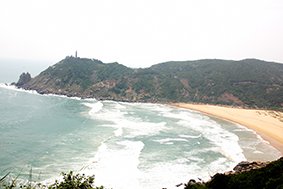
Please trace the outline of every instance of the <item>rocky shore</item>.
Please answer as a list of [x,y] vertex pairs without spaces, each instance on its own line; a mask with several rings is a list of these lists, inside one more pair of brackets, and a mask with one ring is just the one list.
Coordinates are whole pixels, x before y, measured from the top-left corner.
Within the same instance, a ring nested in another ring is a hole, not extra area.
[[[264,188],[268,189],[283,188],[283,157],[275,161],[271,162],[261,162],[257,161],[251,162],[244,161],[235,166],[233,170],[223,173],[218,173],[213,176],[209,182],[198,181],[191,179],[188,183],[184,184],[185,187],[184,189],[217,189],[221,188],[230,189],[246,189],[244,188],[255,189]],[[183,184],[178,184],[179,187]]]

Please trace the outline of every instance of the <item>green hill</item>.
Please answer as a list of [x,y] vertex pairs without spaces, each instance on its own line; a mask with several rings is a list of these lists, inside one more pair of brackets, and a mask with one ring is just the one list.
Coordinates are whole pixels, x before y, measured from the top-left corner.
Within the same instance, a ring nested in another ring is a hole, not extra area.
[[47,69],[34,78],[19,82],[16,85],[25,89],[30,89],[38,91],[40,93],[50,93],[87,98],[92,97],[102,100],[111,100],[135,102],[194,102],[243,106],[263,108],[272,108],[283,109],[283,64],[262,61],[255,59],[247,59],[239,61],[211,59],[192,61],[188,61],[168,62],[159,64],[143,69],[132,69],[117,63],[110,63],[106,64],[96,59],[91,59],[70,57],[66,57],[65,59]]

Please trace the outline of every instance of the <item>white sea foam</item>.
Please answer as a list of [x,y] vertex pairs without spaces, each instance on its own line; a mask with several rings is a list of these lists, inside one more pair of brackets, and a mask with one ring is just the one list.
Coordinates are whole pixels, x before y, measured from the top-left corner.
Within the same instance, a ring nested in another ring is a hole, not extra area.
[[180,135],[179,136],[179,137],[186,138],[196,139],[201,137],[203,135],[201,134],[195,136],[193,135],[186,135],[182,134]]
[[243,151],[238,143],[239,139],[236,135],[222,128],[220,124],[211,119],[207,116],[187,111],[183,110],[185,111],[181,111],[177,114],[169,113],[164,114],[164,116],[179,119],[178,123],[180,126],[187,127],[200,133],[212,143],[219,147],[218,152],[220,152],[223,156],[227,158],[227,160],[231,160],[236,163],[247,159],[244,157]]
[[103,107],[103,103],[101,101],[97,101],[93,103],[86,102],[88,103],[83,103],[84,105],[92,109],[89,111],[89,115],[91,116],[100,111]]
[[165,139],[154,140],[152,140],[161,144],[166,144],[171,143],[169,144],[174,144],[174,142],[188,142],[188,140],[187,139],[179,138],[163,138]]
[[122,136],[123,132],[123,128],[121,127],[119,128],[118,129],[114,131],[114,133],[116,137],[121,136]]
[[[204,167],[202,171],[204,171],[210,175],[211,176],[217,173],[224,173],[225,171],[229,171],[233,169],[233,166],[234,168],[236,164],[230,161],[227,161],[227,159],[222,157],[220,158],[219,158],[211,163],[205,167]],[[208,177],[204,177],[208,180],[209,179]]]
[[[195,113],[187,111],[173,112],[161,106],[162,111],[161,113],[164,117],[176,119],[177,125],[201,134],[196,135],[182,134],[176,136],[180,138],[168,137],[163,139],[155,140],[154,141],[164,145],[173,144],[176,142],[187,142],[191,139],[205,138],[209,140],[215,147],[208,149],[201,149],[208,152],[212,151],[221,153],[223,157],[215,160],[209,164],[205,170],[202,166],[198,165],[200,163],[206,164],[202,159],[198,158],[200,152],[196,152],[193,156],[186,156],[189,157],[182,160],[178,159],[172,162],[156,164],[146,168],[141,167],[140,169],[135,170],[139,174],[135,174],[135,178],[131,177],[132,183],[127,183],[126,185],[120,184],[120,188],[127,186],[128,189],[130,185],[136,188],[143,188],[147,189],[166,187],[174,188],[175,185],[188,180],[190,178],[195,178],[196,174],[204,179],[209,179],[210,174],[212,175],[218,171],[225,171],[231,168],[240,161],[246,160],[238,143],[238,137],[222,128],[218,123],[205,116]],[[138,118],[132,116],[127,113],[129,106],[126,104],[107,102],[108,107],[98,112],[92,116],[92,118],[107,121],[111,120],[112,124],[106,124],[102,126],[116,128],[114,134],[116,137],[131,138],[138,136],[145,136],[156,135],[168,129],[165,121],[158,123],[146,122]],[[99,149],[110,157],[111,157],[110,153],[118,158],[125,149],[120,152],[110,149],[106,144]],[[113,180],[102,180],[101,184],[108,183],[114,183],[119,181]],[[112,164],[110,159],[105,161],[105,164]],[[124,174],[114,170],[115,174]],[[126,162],[131,160],[123,159]],[[115,186],[118,184],[114,184],[110,186]],[[135,105],[131,105],[132,109]],[[154,105],[146,105],[148,107]],[[96,158],[100,156],[97,154]],[[109,107],[115,107],[112,109]],[[117,169],[123,169],[122,167]],[[163,182],[167,180],[169,182]]]
[[125,120],[115,120],[114,124],[110,124],[102,125],[101,126],[117,128],[118,129],[114,131],[116,136],[121,136],[124,132],[124,137],[127,138],[133,138],[139,136],[145,136],[158,135],[162,130],[166,130],[166,123],[164,122],[157,123],[145,122],[136,121],[132,120],[132,121],[124,119]]
[[58,97],[62,98],[66,98],[74,100],[78,100],[79,101],[83,99],[79,97],[69,97],[65,95],[51,94],[42,94],[43,96]]
[[[134,102],[128,103],[130,102],[114,102],[116,103],[117,103],[121,105],[131,107],[137,109],[141,109],[147,111],[153,112],[154,113],[159,114],[172,111],[174,109],[166,105],[151,103],[146,103]],[[109,102],[113,102],[114,101],[107,101]]]
[[197,179],[200,178],[207,181],[210,177],[209,172],[201,167],[203,166],[198,165],[198,162],[190,162],[189,164],[187,158],[180,158],[175,160],[171,161],[156,163],[148,167],[141,167],[142,175],[140,182],[141,188],[145,189],[164,188],[170,188],[172,189],[183,188],[184,186],[177,187],[176,185],[187,182],[191,179],[199,180]]
[[158,113],[158,114],[163,113],[169,112],[173,110],[171,107],[165,105],[157,104],[147,103],[144,105],[142,105],[142,108],[146,110],[152,111]]
[[[247,159],[244,157],[243,151],[238,143],[239,139],[236,135],[223,129],[220,125],[213,121],[202,121],[194,120],[194,121],[188,125],[191,129],[201,132],[203,137],[207,138],[212,143],[219,147],[218,152],[219,152],[229,160],[231,161],[231,160],[235,162],[236,163]],[[181,125],[185,125],[188,124],[184,121],[179,121],[180,126]]]
[[[111,103],[107,105],[108,107],[99,111],[99,112],[94,113],[90,112],[89,114],[91,115],[93,119],[97,120],[101,120],[109,122],[112,122],[112,124],[105,124],[100,126],[111,127],[118,129],[115,131],[115,136],[120,136],[124,133],[126,132],[127,136],[124,137],[132,138],[137,136],[150,135],[154,135],[158,134],[161,130],[166,130],[166,122],[158,122],[160,123],[148,122],[144,121],[137,117],[133,117],[129,114],[128,116],[127,107],[121,105],[117,102],[113,103]],[[114,108],[110,107],[114,106]]]
[[[147,189],[167,187],[176,188],[176,184],[187,181],[191,178],[197,179],[196,176],[203,178],[205,180],[218,171],[225,171],[234,166],[236,161],[237,162],[245,159],[239,146],[237,136],[225,130],[217,123],[205,116],[184,111],[182,112],[172,112],[166,110],[162,112],[165,116],[179,120],[176,123],[181,126],[191,130],[197,131],[198,135],[180,134],[176,136],[180,138],[168,137],[163,139],[155,140],[153,141],[163,144],[174,144],[174,142],[188,142],[190,138],[197,139],[202,137],[206,138],[216,146],[209,149],[201,149],[203,150],[222,153],[223,157],[212,161],[205,169],[198,164],[205,163],[202,159],[198,157],[199,153],[197,149],[195,154],[186,158],[177,159],[171,162],[161,163],[147,165],[143,164],[140,168],[131,169],[127,171],[127,164],[120,167],[110,159],[108,159],[104,156],[111,157],[121,157],[123,153],[129,152],[128,150],[133,148],[128,148],[122,147],[120,150],[112,149],[105,143],[98,151],[96,158],[103,157],[104,159],[104,167],[97,168],[105,175],[101,177],[100,184],[111,183],[110,187],[121,188],[140,188]],[[145,122],[126,113],[128,106],[124,104],[120,106],[115,103],[117,108],[113,109],[108,109],[109,107],[100,111],[93,115],[93,119],[107,120],[111,120],[112,124],[106,124],[103,126],[117,128],[114,133],[115,136],[127,138],[127,137],[146,136],[157,134],[161,131],[165,131],[169,128],[166,127],[166,122],[157,123]],[[123,175],[123,177],[128,178],[127,181],[120,179],[120,185],[117,179],[108,180],[103,177],[109,177],[106,172],[106,165],[112,166],[113,178],[116,175]],[[134,177],[127,177],[126,172],[135,172]],[[130,156],[120,161],[131,162]],[[100,171],[99,170],[96,175],[98,180],[98,175]],[[123,169],[124,169],[123,173],[118,172]],[[138,163],[134,165],[138,168]],[[129,154],[135,154],[133,151]]]
[[86,169],[82,171],[90,175],[95,173],[96,183],[98,185],[103,185],[109,188],[121,189],[132,188],[141,189],[139,184],[140,172],[138,168],[139,162],[139,157],[144,145],[141,141],[122,141],[117,143],[120,147],[114,148],[116,147],[109,147],[106,143],[102,143],[97,152],[93,161],[92,165],[86,168]]
[[40,94],[38,93],[34,90],[27,90],[19,88],[14,85],[4,83],[0,83],[0,87],[3,88],[16,91],[20,92],[24,92],[32,94]]
[[[0,83],[0,88],[3,88],[16,91],[21,92],[23,92],[31,94],[39,95],[44,96],[55,97],[66,98],[76,100],[82,100],[82,98],[78,97],[69,97],[65,95],[51,94],[39,94],[37,91],[33,90],[28,90],[16,87],[15,85],[8,84],[4,83]],[[94,100],[96,99],[87,98],[89,99],[85,99],[83,100],[90,101]]]
[[[245,152],[247,159],[250,160],[268,161],[276,159],[282,156],[282,153],[276,149],[272,146],[271,146],[269,142],[265,140],[259,135],[254,131],[241,125],[236,124],[236,129],[232,130],[240,135],[244,135],[239,142]],[[266,154],[272,154],[272,156],[268,155]]]
[[125,109],[127,108],[120,103],[116,102],[115,108],[118,109],[122,110],[120,109]]
[[255,136],[256,134],[256,137],[260,140],[256,142],[262,142],[268,144],[269,144],[271,143],[265,140],[258,134],[257,133],[257,132],[253,130],[238,124],[236,124],[237,128],[233,130],[236,131],[240,132],[243,131],[247,131],[254,134]]

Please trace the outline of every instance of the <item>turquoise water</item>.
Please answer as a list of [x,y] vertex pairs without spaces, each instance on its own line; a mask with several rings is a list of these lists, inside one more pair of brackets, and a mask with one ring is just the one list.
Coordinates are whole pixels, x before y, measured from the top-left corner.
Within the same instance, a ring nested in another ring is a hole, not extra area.
[[15,174],[22,173],[21,178],[26,179],[30,169],[33,170],[34,180],[49,182],[59,177],[60,172],[72,170],[90,175],[96,174],[96,184],[102,184],[108,187],[116,189],[138,188],[149,189],[166,187],[171,188],[177,184],[187,181],[192,178],[197,179],[198,177],[207,179],[216,172],[229,170],[241,160],[272,160],[278,158],[281,154],[252,131],[238,125],[206,116],[196,112],[164,105],[135,103],[127,103],[108,101],[97,101],[93,99],[82,100],[75,98],[69,98],[51,95],[39,95],[33,92],[28,92],[20,90],[1,84],[0,91],[0,175],[4,175],[7,171],[11,171]]

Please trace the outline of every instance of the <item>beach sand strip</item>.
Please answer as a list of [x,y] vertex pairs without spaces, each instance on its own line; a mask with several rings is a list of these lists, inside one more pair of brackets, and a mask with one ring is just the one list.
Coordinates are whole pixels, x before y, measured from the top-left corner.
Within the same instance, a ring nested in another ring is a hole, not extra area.
[[247,109],[232,107],[214,105],[198,104],[181,103],[171,104],[174,106],[201,112],[208,115],[218,118],[230,121],[241,125],[253,130],[277,149],[283,154],[283,113],[281,112],[269,110]]

